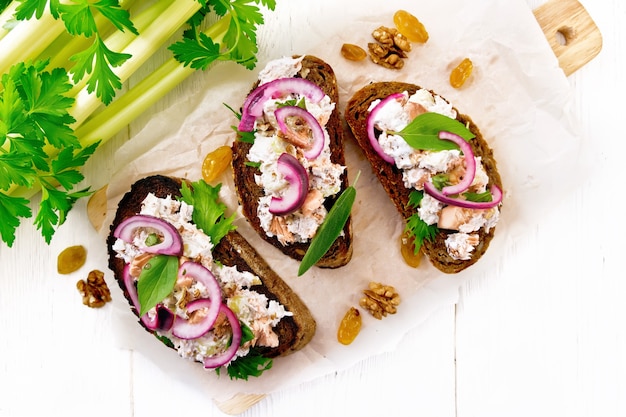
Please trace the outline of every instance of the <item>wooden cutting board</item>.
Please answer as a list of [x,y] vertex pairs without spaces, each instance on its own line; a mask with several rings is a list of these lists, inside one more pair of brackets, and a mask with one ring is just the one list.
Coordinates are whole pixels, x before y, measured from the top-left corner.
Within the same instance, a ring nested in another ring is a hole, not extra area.
[[[590,61],[602,50],[602,37],[598,28],[584,7],[576,0],[551,0],[534,10],[533,12],[559,62],[566,76],[571,75]],[[223,401],[214,401],[219,409],[226,414],[234,415],[242,413],[264,398],[265,394],[237,394],[230,399]],[[91,196],[87,206],[88,218],[95,229],[99,231],[103,224],[106,214],[106,185]]]

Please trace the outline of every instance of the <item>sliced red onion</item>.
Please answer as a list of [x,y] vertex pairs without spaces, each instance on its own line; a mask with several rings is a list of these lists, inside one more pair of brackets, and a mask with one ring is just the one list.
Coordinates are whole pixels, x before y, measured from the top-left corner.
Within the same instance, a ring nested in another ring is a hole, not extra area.
[[251,92],[246,99],[242,107],[242,116],[238,128],[239,131],[246,132],[251,132],[254,128],[254,124],[256,117],[250,114],[249,110],[250,106],[256,104],[263,96],[264,91],[268,84],[267,83],[258,87]]
[[258,87],[247,98],[242,109],[242,117],[237,130],[244,131],[252,131],[256,118],[262,116],[264,103],[268,100],[284,96],[292,93],[304,96],[312,102],[317,103],[323,99],[325,95],[324,91],[316,84],[308,80],[301,78],[280,78],[269,82]]
[[[158,330],[167,331],[172,327],[174,319],[174,315],[171,311],[161,304],[156,306],[156,314],[152,317],[147,313],[140,317],[141,322],[150,330]],[[141,310],[139,300],[133,277],[130,274],[130,264],[126,264],[123,271],[123,281],[132,303],[138,315]]]
[[203,284],[207,290],[209,294],[208,298],[198,299],[187,304],[187,309],[190,313],[198,309],[205,308],[207,309],[205,316],[197,323],[191,323],[184,319],[178,316],[174,319],[174,324],[172,328],[172,333],[176,336],[183,339],[191,339],[199,337],[206,333],[214,324],[218,314],[222,300],[222,295],[220,286],[214,275],[205,267],[199,263],[188,261],[182,264],[179,268],[179,276],[190,277]]
[[[324,147],[325,137],[323,129],[316,118],[309,111],[297,106],[286,106],[277,109],[274,113],[279,127],[280,131],[287,136],[297,138],[297,141],[304,142],[302,147],[304,150],[303,154],[309,160],[317,158],[320,154]],[[294,117],[302,119],[311,132],[311,138],[303,138],[300,141],[300,134],[290,127],[285,120],[290,117]]]
[[206,310],[200,318],[196,318],[194,322],[176,315],[171,331],[173,335],[181,339],[195,339],[200,337],[207,333],[214,325],[220,309],[221,299],[214,299],[202,298],[190,302],[186,305],[186,309],[189,314],[202,309]]
[[277,163],[277,171],[283,175],[289,184],[285,192],[282,197],[272,197],[269,206],[270,213],[281,216],[289,214],[297,210],[305,201],[308,191],[308,186],[309,182],[308,175],[305,169],[295,157],[287,153],[284,153],[279,156]]
[[385,107],[390,101],[399,101],[404,98],[404,94],[400,93],[394,93],[381,100],[370,112],[367,119],[367,132],[370,143],[372,147],[382,159],[389,163],[394,163],[394,159],[385,153],[379,143],[375,133],[375,122],[378,114],[384,106]]
[[459,194],[467,190],[471,185],[474,179],[476,170],[476,163],[471,145],[464,139],[460,136],[450,132],[442,131],[438,135],[440,139],[451,141],[458,145],[464,156],[464,159],[466,170],[464,177],[459,183],[454,185],[443,187],[441,191],[443,194],[447,196]]
[[144,251],[150,253],[180,256],[183,254],[183,243],[179,232],[173,225],[163,220],[153,216],[145,215],[135,215],[126,219],[119,224],[114,231],[113,235],[118,238],[128,243],[132,243],[134,234],[137,229],[153,229],[162,237],[163,241],[155,245],[149,246],[145,245],[140,248]]
[[237,317],[225,304],[221,304],[220,309],[220,313],[224,314],[229,322],[232,330],[232,338],[228,349],[222,353],[217,355],[205,358],[203,362],[206,369],[215,369],[228,363],[235,355],[240,345],[242,338],[242,333],[241,326]]
[[489,209],[498,205],[502,200],[502,190],[495,184],[492,185],[490,191],[492,195],[492,201],[488,202],[474,202],[459,198],[450,197],[444,194],[440,191],[430,182],[424,182],[424,191],[431,196],[445,204],[466,208],[475,209]]

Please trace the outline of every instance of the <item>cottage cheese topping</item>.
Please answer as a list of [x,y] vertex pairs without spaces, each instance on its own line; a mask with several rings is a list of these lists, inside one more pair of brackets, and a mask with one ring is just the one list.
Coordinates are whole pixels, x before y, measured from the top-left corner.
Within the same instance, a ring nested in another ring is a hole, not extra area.
[[[247,156],[249,161],[258,163],[261,174],[255,177],[256,183],[265,190],[265,196],[261,197],[257,212],[262,227],[269,237],[276,236],[283,245],[297,242],[307,242],[313,237],[327,214],[327,210],[323,204],[325,198],[337,194],[341,189],[341,177],[346,167],[332,163],[330,156],[330,140],[326,125],[336,105],[327,95],[318,103],[310,102],[307,98],[292,94],[286,97],[267,100],[264,104],[264,115],[256,120],[254,143]],[[309,160],[302,155],[302,151],[279,137],[274,111],[286,102],[304,103],[305,109],[316,118],[324,130],[325,141],[323,150],[317,158]],[[309,176],[309,198],[306,204],[294,213],[284,216],[275,216],[269,212],[269,206],[272,196],[280,197],[289,184],[276,169],[278,157],[285,152],[295,156],[307,171]],[[272,62],[258,75],[262,84],[279,78],[292,77],[301,70],[301,58],[283,58]]]
[[[435,112],[455,119],[457,115],[452,105],[439,96],[425,89],[421,89],[411,96],[405,91],[403,100],[392,100],[378,112],[375,124],[382,132],[378,138],[379,143],[385,153],[393,158],[396,166],[402,170],[404,187],[423,191],[425,181],[430,181],[433,176],[445,173],[451,176],[460,175],[464,172],[463,157],[459,150],[425,151],[414,149],[399,135],[392,133],[401,131],[419,114],[426,112]],[[478,235],[472,233],[484,228],[488,232],[499,220],[499,211],[498,207],[487,210],[462,209],[446,215],[442,221],[442,210],[448,210],[444,204],[425,193],[417,212],[421,219],[428,225],[436,224],[441,228],[459,231],[449,236],[446,242],[447,251],[454,259],[465,260],[469,259],[478,242]],[[479,193],[486,192],[489,179],[480,157],[476,157],[476,175],[468,191]],[[376,100],[370,104],[370,112],[381,100]]]
[[[261,284],[260,278],[246,271],[240,271],[235,267],[226,266],[214,262],[211,251],[213,247],[210,237],[206,235],[191,222],[194,207],[169,197],[159,198],[150,193],[143,202],[140,214],[156,216],[169,222],[179,230],[184,243],[184,254],[180,261],[191,260],[202,264],[214,274],[220,286],[227,305],[237,316],[239,320],[251,329],[255,336],[253,340],[241,346],[233,359],[247,355],[251,347],[255,345],[274,347],[278,345],[278,338],[272,328],[284,317],[293,315],[279,303],[251,289],[255,285]],[[216,330],[220,325],[216,323],[216,327],[200,338],[186,340],[177,338],[169,332],[156,332],[166,337],[173,343],[180,356],[202,362],[204,357],[211,356],[226,349],[230,340],[230,333]],[[191,301],[209,296],[207,288],[201,283],[189,277],[179,277],[172,292],[161,303],[175,314],[183,318],[189,318],[185,305]],[[132,264],[136,257],[144,254],[139,243],[147,237],[147,231],[139,231],[131,244],[118,239],[113,247],[119,257],[123,258],[125,262]],[[156,313],[156,307],[147,313],[153,317]]]

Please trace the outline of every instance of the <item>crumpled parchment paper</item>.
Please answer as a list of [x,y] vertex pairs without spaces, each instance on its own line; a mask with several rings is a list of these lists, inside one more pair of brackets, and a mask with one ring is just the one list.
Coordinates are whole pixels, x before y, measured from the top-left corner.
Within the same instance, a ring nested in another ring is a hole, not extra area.
[[[338,3],[328,0],[305,5],[295,2],[278,2],[277,10],[269,15],[259,37],[259,64],[253,72],[231,63],[221,63],[206,73],[201,89],[195,89],[167,110],[155,115],[142,131],[118,151],[122,165],[109,184],[107,219],[102,233],[106,233],[120,198],[135,180],[155,173],[199,179],[202,160],[210,150],[233,141],[235,117],[222,103],[238,110],[262,66],[269,60],[292,54],[314,54],[333,65],[341,92],[340,111],[354,92],[371,81],[401,80],[432,89],[453,103],[460,111],[472,117],[495,152],[506,193],[501,219],[489,250],[477,264],[456,275],[444,275],[424,261],[418,269],[409,268],[400,257],[398,241],[404,225],[351,138],[346,136],[346,158],[351,182],[361,170],[352,217],[354,233],[354,257],[348,266],[334,270],[313,269],[297,278],[298,263],[287,258],[256,235],[240,215],[236,223],[240,231],[310,307],[319,325],[313,341],[299,353],[275,360],[273,369],[258,379],[236,382],[203,370],[201,365],[180,359],[175,352],[161,345],[138,325],[120,293],[115,299],[117,315],[115,322],[120,345],[149,356],[172,377],[181,379],[213,398],[226,399],[237,393],[267,393],[343,369],[371,356],[394,349],[406,333],[425,319],[434,309],[457,301],[459,286],[469,279],[495,274],[508,248],[536,225],[554,201],[572,189],[584,168],[584,156],[578,154],[579,144],[572,121],[568,119],[569,85],[531,12],[523,0],[483,1],[444,0],[436,2],[354,0]],[[373,29],[381,25],[393,26],[392,16],[397,9],[407,9],[423,21],[431,37],[426,44],[414,44],[402,71],[387,70],[369,61],[349,62],[339,54],[343,42],[367,46]],[[364,311],[362,331],[353,344],[345,347],[336,341],[337,326],[349,306],[357,306],[361,292],[371,280],[395,286],[403,299],[397,314],[377,321]],[[473,59],[474,73],[463,88],[456,90],[448,82],[449,71],[465,56]],[[230,170],[222,176],[222,198],[232,211],[238,210]]]

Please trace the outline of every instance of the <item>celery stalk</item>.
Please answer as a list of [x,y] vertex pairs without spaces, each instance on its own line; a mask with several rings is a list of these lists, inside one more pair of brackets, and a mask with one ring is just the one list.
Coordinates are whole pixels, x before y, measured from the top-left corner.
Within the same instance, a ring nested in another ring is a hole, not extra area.
[[[92,39],[82,36],[75,36],[66,32],[62,34],[47,48],[40,54],[39,59],[49,59],[49,63],[48,68],[64,68],[68,70],[75,64],[70,61],[70,57],[79,52],[86,49],[91,43]],[[124,32],[118,31],[108,19],[100,13],[94,11],[96,25],[101,33],[105,36],[112,39],[119,34],[128,39],[125,43],[121,44],[116,41],[106,41],[107,45],[114,50],[121,50],[126,46],[135,35],[126,31]],[[143,12],[133,19],[136,29],[141,32],[154,17],[150,14],[151,19],[147,23],[145,15],[149,14]],[[125,9],[130,9],[136,0],[122,0],[119,5]],[[165,8],[165,1],[161,0],[149,8],[151,9],[155,8],[161,11]]]
[[[116,134],[188,77],[196,71],[192,67],[185,66],[172,57],[139,83],[76,129],[75,133],[84,148],[100,140],[102,145]],[[228,27],[231,18],[227,16],[220,19],[204,32],[218,43]]]
[[5,74],[14,63],[31,60],[35,57],[39,56],[64,30],[64,25],[62,21],[54,19],[47,8],[40,19],[33,19],[22,21],[5,36],[0,43],[0,74]]
[[13,18],[13,16],[18,5],[18,1],[14,0],[0,13],[0,41],[11,31],[10,27],[11,23],[10,22]]
[[[74,133],[81,143],[82,148],[101,140],[100,146],[105,143],[197,70],[178,62],[175,58],[171,58],[132,88],[127,91],[107,106],[76,128]],[[230,16],[225,16],[214,23],[203,32],[216,41],[219,42],[228,28],[230,21]],[[6,194],[18,197],[31,198],[40,191],[39,185],[28,189],[24,187],[11,187]]]
[[[121,52],[129,54],[133,56],[119,67],[113,69],[123,83],[144,63],[189,19],[200,9],[200,4],[194,0],[180,0],[173,3],[161,14],[138,36],[125,48]],[[96,95],[89,92],[85,86],[75,97],[75,101],[71,113],[76,120],[74,128],[84,122],[102,103]]]

